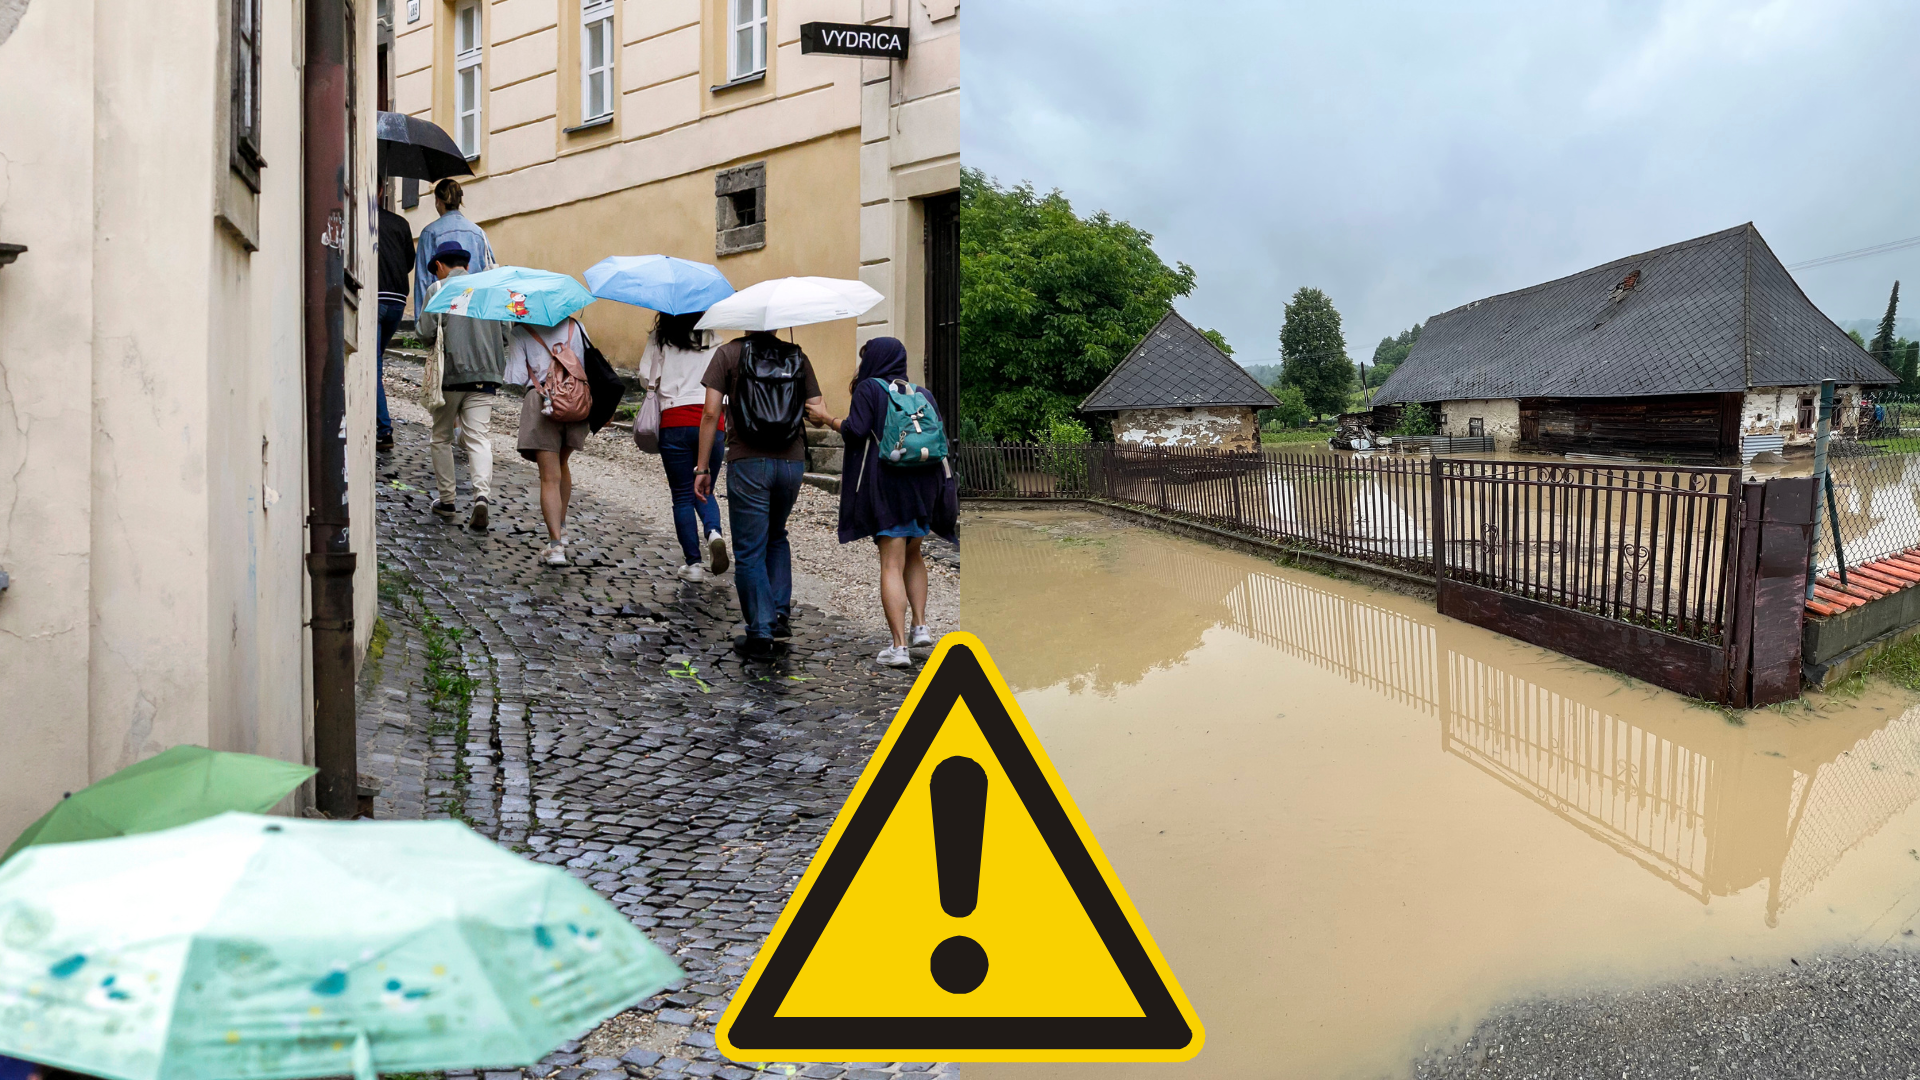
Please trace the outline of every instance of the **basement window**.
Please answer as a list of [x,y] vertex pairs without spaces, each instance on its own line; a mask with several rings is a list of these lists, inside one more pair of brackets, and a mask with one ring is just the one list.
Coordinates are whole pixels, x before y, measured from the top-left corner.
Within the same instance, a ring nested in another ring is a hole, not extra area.
[[1814,430],[1816,419],[1815,400],[1811,397],[1801,397],[1798,404],[1797,419],[1797,430],[1801,433],[1808,433]]
[[764,162],[760,162],[716,172],[716,253],[723,256],[764,248],[766,236],[766,187]]

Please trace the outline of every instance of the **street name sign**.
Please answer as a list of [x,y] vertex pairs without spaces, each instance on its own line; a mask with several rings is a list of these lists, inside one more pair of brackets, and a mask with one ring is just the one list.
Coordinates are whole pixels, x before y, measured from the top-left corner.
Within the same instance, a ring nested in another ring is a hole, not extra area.
[[947,634],[920,675],[716,1028],[718,1048],[739,1062],[881,1060],[992,1061],[1182,1061],[1197,1055],[1205,1040],[1201,1024],[984,647],[972,634]]
[[801,25],[801,52],[874,57],[905,61],[908,57],[908,31],[905,27],[817,22],[809,22]]

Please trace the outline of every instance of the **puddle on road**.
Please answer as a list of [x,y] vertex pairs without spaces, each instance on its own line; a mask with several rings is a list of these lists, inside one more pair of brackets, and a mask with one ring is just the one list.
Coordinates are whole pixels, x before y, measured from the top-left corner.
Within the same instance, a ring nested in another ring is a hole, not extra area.
[[1316,576],[1076,510],[971,512],[965,521],[964,627],[985,641],[1209,1030],[1206,1051],[1187,1065],[967,1065],[966,1080],[1133,1076],[1341,1077],[1405,1074],[1411,1058],[1515,995],[1653,980],[1827,950],[1903,942],[1920,909],[1920,709],[1890,688],[1805,708],[1745,714],[1741,724],[1671,694],[1435,614],[1429,602]]

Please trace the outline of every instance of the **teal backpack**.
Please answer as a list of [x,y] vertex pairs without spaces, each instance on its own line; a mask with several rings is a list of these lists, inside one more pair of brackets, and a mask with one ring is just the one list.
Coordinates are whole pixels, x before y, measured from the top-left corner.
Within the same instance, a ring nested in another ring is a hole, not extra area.
[[920,388],[904,380],[895,380],[892,384],[877,378],[889,396],[889,405],[879,438],[879,457],[883,464],[898,467],[917,467],[944,461],[948,455],[948,442],[942,421]]

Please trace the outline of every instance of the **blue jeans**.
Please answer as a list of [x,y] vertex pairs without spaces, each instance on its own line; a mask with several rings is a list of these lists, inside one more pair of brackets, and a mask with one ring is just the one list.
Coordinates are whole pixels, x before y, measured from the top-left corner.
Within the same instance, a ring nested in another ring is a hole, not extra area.
[[397,329],[405,310],[404,303],[384,301],[379,304],[379,335],[377,355],[377,433],[381,438],[390,437],[393,428],[384,383],[384,354]]
[[[720,520],[716,499],[710,498],[703,502],[694,498],[694,473],[697,463],[700,428],[696,426],[661,427],[659,434],[659,453],[671,492],[675,527],[686,564],[702,563],[701,544],[707,533],[720,531]],[[716,435],[708,464],[713,476],[718,476],[724,456],[724,438]]]
[[750,457],[727,463],[729,519],[734,540],[735,583],[749,638],[770,639],[775,621],[790,614],[792,593],[791,552],[786,525],[802,482],[804,462],[764,457]]

